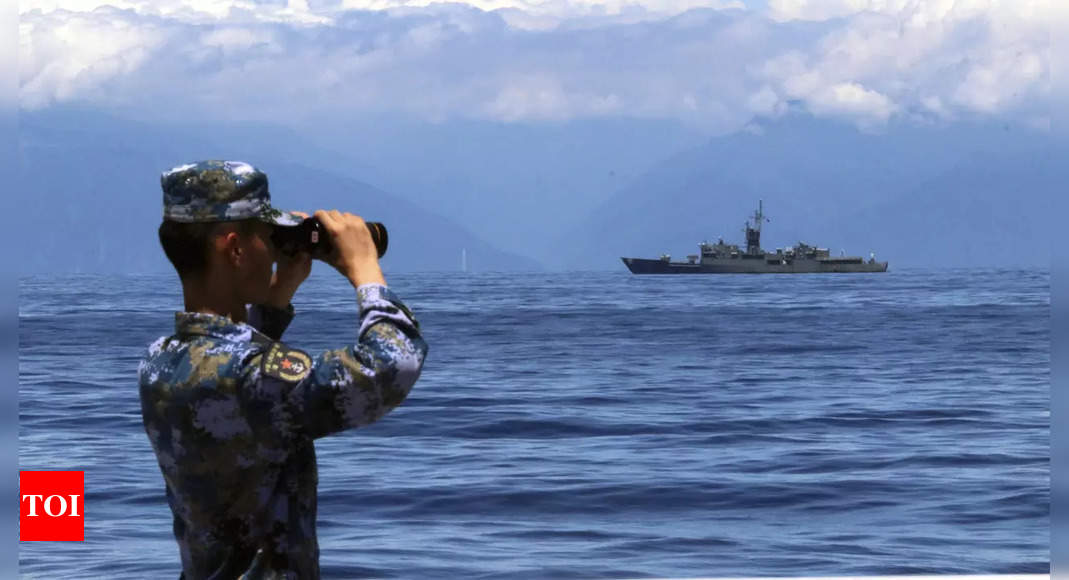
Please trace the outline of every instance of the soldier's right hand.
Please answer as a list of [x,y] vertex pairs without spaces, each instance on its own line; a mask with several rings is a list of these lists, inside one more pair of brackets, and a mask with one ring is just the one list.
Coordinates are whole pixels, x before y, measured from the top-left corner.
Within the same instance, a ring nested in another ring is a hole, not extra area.
[[327,230],[331,238],[332,252],[324,260],[336,269],[355,286],[368,283],[385,283],[378,261],[378,253],[364,220],[359,216],[347,212],[343,213],[336,210],[318,210],[314,214]]

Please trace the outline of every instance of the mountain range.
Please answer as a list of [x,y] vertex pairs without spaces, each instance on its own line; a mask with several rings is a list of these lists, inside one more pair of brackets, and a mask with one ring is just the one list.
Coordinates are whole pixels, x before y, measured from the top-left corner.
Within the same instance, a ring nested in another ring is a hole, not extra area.
[[618,258],[693,253],[698,242],[718,238],[741,244],[743,222],[762,199],[768,217],[762,242],[766,249],[805,242],[863,257],[872,252],[895,267],[1031,267],[1048,265],[1057,223],[1052,208],[1067,172],[1057,161],[1069,148],[1047,132],[1006,122],[898,123],[875,133],[798,113],[754,122],[738,132],[711,138],[675,123],[625,119],[535,126],[468,122],[426,123],[386,118],[325,133],[251,123],[195,121],[180,125],[138,121],[87,109],[57,108],[20,115],[16,239],[28,240],[20,273],[170,271],[155,238],[161,210],[160,172],[174,165],[206,158],[244,159],[268,172],[275,205],[291,209],[339,208],[388,224],[391,247],[383,263],[386,271],[460,270],[462,251],[471,270],[605,269],[625,271]]
[[538,270],[542,265],[527,257],[503,252],[460,225],[417,204],[363,182],[303,165],[296,160],[303,158],[329,159],[333,154],[310,145],[290,131],[274,127],[236,124],[225,127],[152,125],[83,111],[67,110],[36,115],[22,115],[20,126],[19,192],[21,217],[14,225],[18,238],[33,240],[21,265],[20,273],[85,272],[172,272],[159,246],[156,231],[163,215],[159,173],[176,165],[199,159],[248,159],[267,172],[274,206],[311,212],[321,207],[357,212],[387,225],[390,233],[390,248],[383,260],[383,270],[424,271],[460,269],[462,251],[473,270]]

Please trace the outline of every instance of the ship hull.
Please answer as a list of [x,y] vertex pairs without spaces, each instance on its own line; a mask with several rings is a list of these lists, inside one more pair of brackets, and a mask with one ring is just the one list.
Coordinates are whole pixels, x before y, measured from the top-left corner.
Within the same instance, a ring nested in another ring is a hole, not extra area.
[[733,274],[740,273],[751,274],[774,273],[865,273],[886,272],[888,262],[871,262],[840,260],[797,260],[787,263],[770,263],[762,259],[728,259],[702,263],[676,262],[654,259],[632,258],[620,258],[633,274]]

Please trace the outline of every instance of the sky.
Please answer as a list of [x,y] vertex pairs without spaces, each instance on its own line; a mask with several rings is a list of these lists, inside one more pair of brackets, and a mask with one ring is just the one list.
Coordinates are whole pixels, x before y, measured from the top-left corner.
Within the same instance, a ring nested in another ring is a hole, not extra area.
[[390,113],[434,123],[457,119],[517,123],[551,123],[620,117],[677,120],[712,134],[736,131],[755,117],[774,119],[789,109],[802,109],[818,118],[844,120],[864,131],[879,132],[890,123],[949,123],[980,118],[1010,118],[1041,129],[1050,127],[1050,21],[1068,11],[1058,3],[1036,0],[768,0],[760,3],[735,0],[479,0],[461,4],[424,0],[291,0],[282,3],[239,0],[34,0],[19,2],[19,106],[26,111],[77,103],[147,119],[221,119],[270,122],[294,126],[324,126],[347,119]]

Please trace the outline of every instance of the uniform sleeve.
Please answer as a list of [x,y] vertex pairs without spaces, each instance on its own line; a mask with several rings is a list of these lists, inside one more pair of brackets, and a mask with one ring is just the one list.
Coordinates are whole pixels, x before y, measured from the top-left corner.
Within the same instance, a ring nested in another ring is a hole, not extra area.
[[321,353],[314,361],[308,375],[292,386],[287,402],[296,430],[314,438],[373,423],[398,405],[406,398],[420,374],[428,348],[420,333],[418,324],[411,312],[391,290],[382,285],[371,284],[358,287],[359,322],[354,344]]
[[284,309],[276,308],[268,305],[260,304],[252,304],[247,307],[247,318],[248,324],[263,334],[276,341],[281,340],[282,335],[294,317],[294,309],[291,303]]

